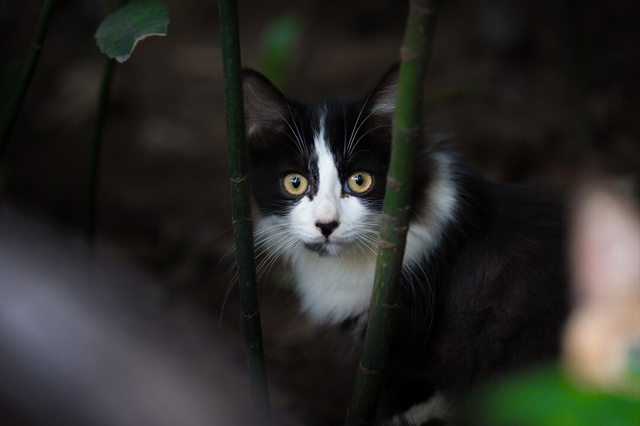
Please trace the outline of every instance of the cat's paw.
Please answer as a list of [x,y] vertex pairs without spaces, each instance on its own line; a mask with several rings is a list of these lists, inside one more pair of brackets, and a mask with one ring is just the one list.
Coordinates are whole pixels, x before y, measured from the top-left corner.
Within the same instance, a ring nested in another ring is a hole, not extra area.
[[450,402],[440,392],[436,392],[433,396],[424,402],[413,405],[407,410],[394,416],[382,424],[385,426],[437,426],[446,424],[450,416]]

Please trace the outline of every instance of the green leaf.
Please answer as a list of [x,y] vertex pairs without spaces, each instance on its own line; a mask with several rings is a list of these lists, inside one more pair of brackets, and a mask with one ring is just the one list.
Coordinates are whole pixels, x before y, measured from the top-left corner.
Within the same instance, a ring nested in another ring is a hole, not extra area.
[[147,37],[155,35],[162,36],[166,35],[169,22],[168,12],[165,6],[155,0],[140,0],[124,6],[107,16],[98,28],[95,34],[98,45],[103,53],[121,63],[128,59],[138,42]]
[[263,36],[261,67],[262,72],[273,84],[282,89],[287,78],[288,70],[293,49],[298,36],[301,24],[299,19],[294,16],[285,16],[269,25]]
[[477,426],[612,426],[640,425],[640,401],[637,397],[599,392],[592,389],[582,389],[567,380],[559,369],[552,366],[515,375],[481,388],[471,399],[468,410],[455,425],[473,424]]

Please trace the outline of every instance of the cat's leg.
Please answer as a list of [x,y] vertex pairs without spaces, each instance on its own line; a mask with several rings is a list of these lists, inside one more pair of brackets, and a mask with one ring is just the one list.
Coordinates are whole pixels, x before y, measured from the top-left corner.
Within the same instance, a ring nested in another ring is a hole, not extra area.
[[425,401],[414,405],[405,411],[394,416],[382,424],[386,426],[421,426],[429,424],[431,421],[438,420],[444,422],[450,418],[451,410],[451,405],[449,400],[440,392],[436,392],[432,397]]

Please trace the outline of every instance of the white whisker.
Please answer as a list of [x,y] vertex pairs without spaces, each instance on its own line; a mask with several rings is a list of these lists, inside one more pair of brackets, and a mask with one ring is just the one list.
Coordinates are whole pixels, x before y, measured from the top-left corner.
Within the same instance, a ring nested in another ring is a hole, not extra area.
[[360,141],[361,140],[369,133],[377,129],[387,127],[392,127],[388,125],[379,125],[368,130],[362,135],[360,137],[351,147],[349,151],[349,154],[353,153],[352,152],[356,147]]

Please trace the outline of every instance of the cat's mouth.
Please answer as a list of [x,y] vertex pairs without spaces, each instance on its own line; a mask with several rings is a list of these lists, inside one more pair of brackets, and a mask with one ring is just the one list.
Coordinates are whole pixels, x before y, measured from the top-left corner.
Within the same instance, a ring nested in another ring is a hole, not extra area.
[[335,257],[339,256],[342,250],[342,246],[338,243],[333,242],[329,241],[314,243],[304,243],[305,248],[317,254],[321,257]]

